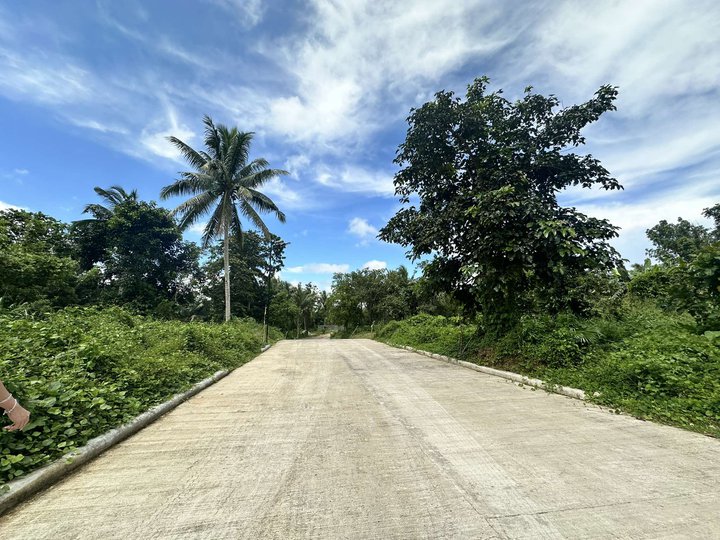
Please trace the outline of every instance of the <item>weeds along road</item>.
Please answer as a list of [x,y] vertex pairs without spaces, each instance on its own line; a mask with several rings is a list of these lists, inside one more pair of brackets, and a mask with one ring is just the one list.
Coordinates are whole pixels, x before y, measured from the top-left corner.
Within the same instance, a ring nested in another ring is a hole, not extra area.
[[519,387],[507,381],[366,340],[305,340],[282,342],[47,491],[0,518],[0,539],[96,539],[375,538],[381,539],[454,538],[720,538],[720,441],[606,412],[576,400]]

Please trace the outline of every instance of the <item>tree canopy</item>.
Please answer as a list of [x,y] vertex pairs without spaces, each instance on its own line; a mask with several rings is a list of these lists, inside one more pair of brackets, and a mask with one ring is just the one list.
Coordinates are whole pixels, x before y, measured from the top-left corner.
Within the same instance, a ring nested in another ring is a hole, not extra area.
[[408,247],[410,257],[432,256],[428,271],[445,277],[450,289],[459,291],[468,310],[481,309],[489,331],[509,327],[521,311],[533,306],[556,310],[572,305],[569,294],[577,277],[588,271],[613,269],[620,261],[619,254],[608,244],[618,230],[606,220],[594,218],[558,204],[557,193],[571,186],[621,189],[620,185],[593,155],[582,155],[573,150],[585,143],[582,129],[613,109],[618,90],[610,85],[601,86],[592,98],[583,104],[562,108],[558,97],[537,95],[529,86],[521,99],[512,102],[502,96],[502,91],[488,92],[489,79],[482,77],[470,84],[464,101],[449,91],[438,92],[433,100],[411,111],[406,139],[399,148],[395,163],[401,167],[394,180],[396,192],[404,206],[380,231],[379,238]]

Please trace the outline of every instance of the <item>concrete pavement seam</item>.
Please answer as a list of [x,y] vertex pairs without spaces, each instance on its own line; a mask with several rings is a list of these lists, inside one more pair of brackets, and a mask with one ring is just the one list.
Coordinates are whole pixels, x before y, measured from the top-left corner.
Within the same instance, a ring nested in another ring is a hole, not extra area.
[[[178,394],[169,400],[148,410],[138,416],[130,422],[92,439],[84,446],[67,454],[50,464],[22,478],[7,483],[11,490],[0,496],[0,516],[38,492],[51,486],[84,464],[90,461],[108,449],[129,437],[156,420],[182,403],[226,376],[233,371],[229,371],[219,371],[210,377],[196,384],[184,393]],[[269,344],[262,347],[260,353],[264,352],[272,346]]]
[[558,385],[549,384],[541,380],[531,378],[515,373],[479,365],[469,362],[460,360],[443,355],[417,349],[408,346],[394,345],[395,347],[406,350],[449,363],[456,364],[469,369],[491,375],[507,379],[514,382],[534,387],[583,401],[587,400],[584,390]]

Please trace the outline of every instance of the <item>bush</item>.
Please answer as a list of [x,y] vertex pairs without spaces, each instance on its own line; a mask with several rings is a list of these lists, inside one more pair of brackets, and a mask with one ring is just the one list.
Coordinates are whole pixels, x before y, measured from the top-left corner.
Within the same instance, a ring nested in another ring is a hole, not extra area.
[[465,357],[477,348],[477,326],[462,323],[458,317],[450,318],[425,314],[421,314],[402,321],[392,321],[376,330],[376,339],[394,345],[404,345],[440,354],[461,358]]
[[[0,432],[0,484],[22,475],[58,458],[68,451],[85,444],[88,440],[128,421],[152,406],[164,401],[217,371],[238,367],[259,353],[262,342],[262,326],[250,320],[234,320],[227,324],[161,322],[133,315],[120,308],[68,308],[40,317],[33,317],[20,310],[0,311],[0,375],[8,388],[32,414],[30,424],[20,433]],[[277,339],[279,331],[272,329],[271,338]]]
[[646,270],[635,275],[628,284],[628,290],[630,294],[639,299],[650,300],[656,300],[667,303],[673,281],[672,268],[663,266],[653,266]]

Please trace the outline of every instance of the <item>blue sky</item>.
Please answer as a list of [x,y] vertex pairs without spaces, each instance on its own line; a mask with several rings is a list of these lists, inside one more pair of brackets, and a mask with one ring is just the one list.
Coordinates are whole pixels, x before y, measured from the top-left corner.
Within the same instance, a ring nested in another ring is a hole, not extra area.
[[[195,146],[202,146],[202,115],[256,134],[251,157],[263,157],[292,174],[265,187],[266,191],[289,216],[284,226],[268,219],[271,230],[290,242],[283,279],[329,285],[334,272],[406,264],[403,248],[378,242],[374,236],[399,207],[392,186],[394,152],[404,139],[408,111],[430,99],[440,88],[462,92],[472,78],[485,74],[511,98],[519,97],[524,87],[532,84],[539,93],[555,93],[567,105],[587,100],[602,83],[619,85],[618,110],[586,130],[587,148],[626,186],[624,192],[567,191],[560,201],[623,227],[616,246],[631,262],[642,261],[647,242],[643,231],[661,219],[685,218],[702,223],[701,210],[720,201],[720,6],[716,1],[550,1],[418,0],[403,2],[344,0],[299,2],[242,0],[51,2],[0,2],[0,208],[12,206],[42,211],[66,222],[80,218],[83,205],[96,201],[92,187],[119,184],[151,200],[186,166],[164,137],[172,134]],[[200,239],[197,231],[187,231],[188,240]],[[170,209],[180,201],[165,201]]]

